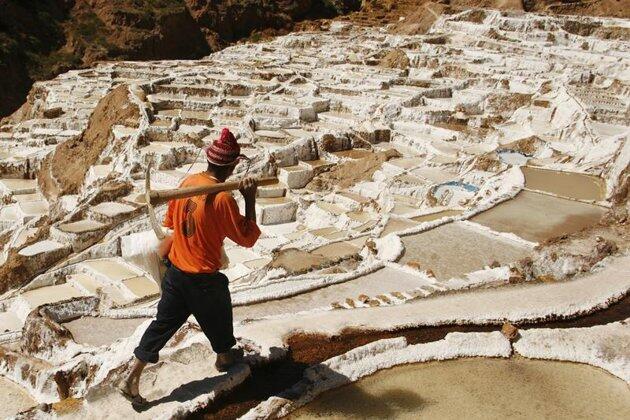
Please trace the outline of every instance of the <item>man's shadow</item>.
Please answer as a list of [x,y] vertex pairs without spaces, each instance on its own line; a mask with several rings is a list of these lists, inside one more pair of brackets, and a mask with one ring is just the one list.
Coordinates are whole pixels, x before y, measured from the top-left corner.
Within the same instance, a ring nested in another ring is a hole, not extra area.
[[[240,387],[231,391],[235,393],[226,392],[232,402],[256,399],[263,401],[271,396],[275,396],[296,402],[313,387],[315,377],[323,379],[326,383],[338,385],[315,398],[316,403],[311,407],[312,412],[320,416],[332,415],[353,416],[363,418],[367,417],[390,418],[402,412],[417,411],[429,403],[420,397],[418,393],[398,388],[391,388],[376,394],[365,392],[361,386],[351,382],[349,378],[321,364],[312,366],[317,374],[310,379],[303,376],[292,382],[285,385],[279,384],[268,384],[269,393],[257,392],[255,396]],[[228,373],[189,382],[174,389],[170,394],[155,400],[149,401],[145,406],[133,406],[136,411],[141,412],[169,402],[185,402],[209,393],[227,379]],[[263,384],[257,383],[256,378],[249,378],[258,387]],[[343,392],[343,397],[335,397],[336,392]],[[251,375],[257,375],[255,367]]]
[[[337,417],[374,418],[392,418],[402,413],[412,411],[417,412],[431,403],[422,398],[419,393],[405,389],[393,387],[374,393],[368,392],[356,382],[351,382],[349,378],[322,365],[316,365],[318,376],[327,378],[326,382],[341,384],[315,397],[312,402],[307,403],[305,409],[309,414],[313,414],[319,417],[326,417],[333,416]],[[279,396],[295,401],[309,388],[309,380],[303,380]]]
[[183,403],[194,399],[200,396],[211,392],[218,387],[221,382],[227,380],[230,372],[228,372],[215,376],[193,381],[183,384],[172,390],[170,394],[154,400],[148,401],[148,403],[144,405],[134,405],[133,408],[139,412],[146,411],[156,406],[171,402],[178,402]]

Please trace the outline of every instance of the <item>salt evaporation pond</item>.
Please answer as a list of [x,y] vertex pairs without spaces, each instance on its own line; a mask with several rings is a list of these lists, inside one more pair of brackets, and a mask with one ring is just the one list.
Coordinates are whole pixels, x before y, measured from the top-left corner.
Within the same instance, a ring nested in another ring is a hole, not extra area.
[[334,302],[343,302],[347,299],[355,299],[362,294],[372,297],[381,294],[397,291],[404,291],[413,289],[430,283],[415,275],[391,268],[386,267],[375,272],[341,283],[317,289],[307,293],[299,294],[293,297],[244,306],[238,306],[234,308],[234,317],[238,320],[306,311],[329,306]]
[[537,193],[528,191],[522,191],[513,199],[502,203],[472,218],[471,220],[499,232],[513,233],[529,241],[541,242],[551,238],[577,232],[589,226],[596,224],[605,212],[604,208],[598,206]]
[[522,358],[502,359],[489,359],[475,358],[425,363],[399,367],[379,372],[356,383],[331,391],[294,413],[290,418],[301,419],[323,418],[334,419],[358,418],[437,419],[458,419],[462,418],[495,419],[576,418],[615,419],[627,418],[630,411],[630,393],[626,383],[602,370],[591,366],[564,362],[531,360]]
[[422,270],[431,270],[439,280],[447,280],[453,277],[460,277],[467,273],[482,269],[496,261],[502,264],[507,264],[530,255],[532,249],[522,244],[494,235],[487,234],[460,222],[454,222],[417,234],[402,237],[405,249],[404,253],[400,260],[402,264],[413,263],[418,264]]
[[525,182],[526,188],[550,193],[562,196],[576,199],[600,201],[605,199],[605,182],[600,178],[586,174],[555,171],[532,167],[524,166],[521,169],[525,177]]

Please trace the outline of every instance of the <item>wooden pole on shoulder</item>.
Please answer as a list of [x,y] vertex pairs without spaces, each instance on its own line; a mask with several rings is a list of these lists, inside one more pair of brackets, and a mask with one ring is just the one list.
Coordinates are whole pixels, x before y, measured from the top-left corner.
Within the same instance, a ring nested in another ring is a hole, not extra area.
[[[148,191],[149,205],[157,205],[165,203],[171,200],[179,199],[202,195],[215,194],[224,191],[238,190],[240,182],[236,181],[231,181],[208,186],[201,186],[154,191]],[[278,183],[278,178],[274,177],[264,177],[256,180],[257,185],[260,186],[272,185]]]

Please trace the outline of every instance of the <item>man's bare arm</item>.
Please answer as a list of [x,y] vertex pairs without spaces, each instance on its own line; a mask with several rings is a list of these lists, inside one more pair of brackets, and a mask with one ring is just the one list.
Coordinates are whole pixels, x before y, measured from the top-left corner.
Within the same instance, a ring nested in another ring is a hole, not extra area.
[[172,235],[168,235],[162,240],[161,240],[158,246],[158,254],[161,259],[163,259],[167,258],[171,248],[173,241],[173,237]]
[[256,182],[254,178],[249,177],[242,180],[241,184],[239,189],[244,198],[245,202],[245,217],[255,222],[256,220],[256,211],[255,206],[256,202],[257,186]]

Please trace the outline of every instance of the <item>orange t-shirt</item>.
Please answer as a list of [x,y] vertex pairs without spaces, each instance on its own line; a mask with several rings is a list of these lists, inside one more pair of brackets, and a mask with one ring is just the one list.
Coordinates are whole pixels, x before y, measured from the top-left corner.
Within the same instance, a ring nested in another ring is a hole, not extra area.
[[[221,261],[223,241],[227,237],[239,245],[246,247],[253,247],[261,233],[255,221],[246,218],[240,214],[238,206],[235,200],[229,192],[221,192],[214,195],[204,195],[169,201],[168,209],[163,225],[173,230],[173,242],[168,257],[171,262],[182,271],[190,273],[213,273],[221,268]],[[181,187],[203,186],[216,184],[218,181],[206,173],[200,173],[189,176],[182,182]]]

